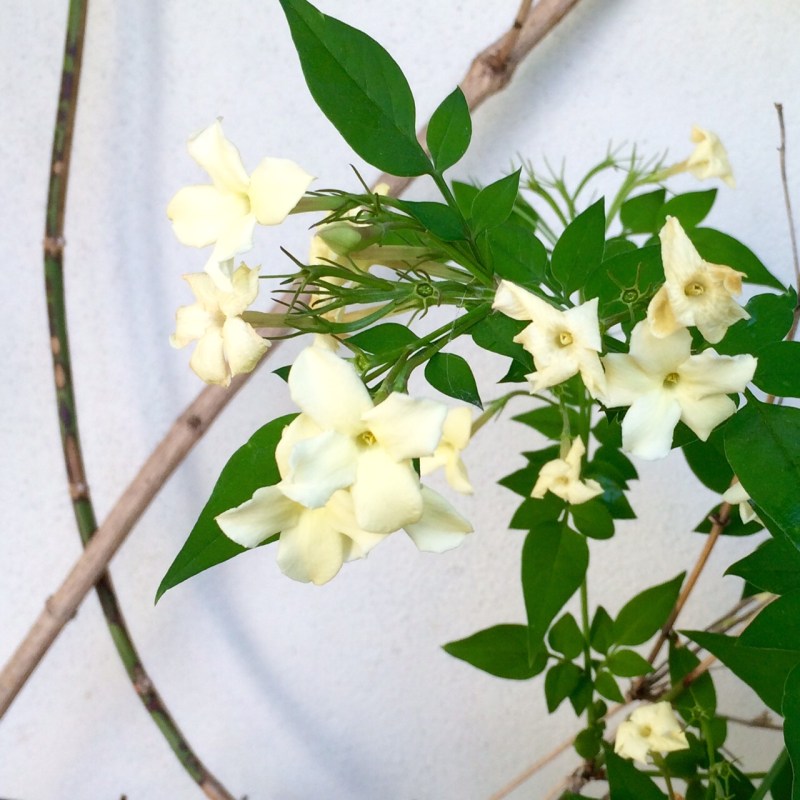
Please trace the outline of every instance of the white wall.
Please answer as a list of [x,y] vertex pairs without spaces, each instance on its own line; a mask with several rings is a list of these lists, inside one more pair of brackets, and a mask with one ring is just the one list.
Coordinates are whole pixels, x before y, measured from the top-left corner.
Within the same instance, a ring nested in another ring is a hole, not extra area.
[[[238,397],[163,491],[111,566],[119,595],[149,671],[199,754],[234,793],[256,800],[485,798],[576,727],[570,711],[546,720],[540,683],[503,683],[444,655],[439,645],[494,623],[524,620],[517,574],[521,534],[503,530],[517,499],[494,483],[521,462],[513,449],[537,444],[531,433],[506,420],[477,439],[467,457],[479,492],[461,504],[478,531],[461,549],[442,556],[422,556],[400,535],[320,589],[281,577],[269,548],[233,560],[170,592],[156,609],[151,602],[158,582],[186,536],[227,457],[265,420],[291,410],[284,384],[266,369]],[[179,246],[163,210],[177,188],[203,178],[183,147],[187,136],[220,115],[251,169],[266,154],[292,157],[318,176],[321,187],[353,185],[349,164],[357,161],[308,96],[277,2],[93,2],[90,14],[67,219],[67,284],[75,376],[89,480],[101,519],[200,384],[187,367],[188,354],[168,347],[175,307],[190,300],[180,274],[201,269],[204,255]],[[788,282],[792,270],[779,178],[774,100],[786,103],[792,184],[800,173],[799,5],[791,0],[585,0],[526,62],[509,88],[476,113],[473,147],[454,175],[488,181],[500,176],[517,153],[535,161],[567,159],[573,174],[601,157],[609,140],[684,157],[694,122],[719,132],[730,152],[740,187],[722,191],[712,221],[752,246]],[[80,551],[64,482],[51,381],[41,262],[43,219],[66,4],[52,0],[8,4],[0,32],[1,67],[0,161],[4,270],[0,367],[5,375],[2,430],[0,660],[5,660]],[[199,797],[140,706],[120,667],[94,598],[90,596],[0,724],[0,795],[21,800]],[[370,32],[393,53],[409,77],[422,121],[461,77],[474,54],[501,33],[516,13],[517,0],[407,0],[403,3],[325,0],[319,6]],[[615,541],[592,543],[591,594],[615,612],[633,589],[674,576],[701,549],[702,538],[688,532],[714,501],[708,492],[695,488],[678,456],[643,468],[633,499],[640,520],[623,525]],[[736,599],[740,585],[720,573],[751,544],[728,539],[719,546],[682,622],[698,626]],[[278,243],[305,254],[304,221],[294,219],[280,230],[260,231],[257,253],[267,271],[285,269]],[[752,692],[724,678],[722,710],[749,715],[761,710]],[[567,756],[513,796],[537,798],[578,762]],[[754,742],[764,751],[752,761],[759,767],[777,746],[776,737],[735,730],[733,744]],[[499,369],[485,353],[470,356],[487,382]],[[415,195],[433,198],[431,187],[420,183]]]

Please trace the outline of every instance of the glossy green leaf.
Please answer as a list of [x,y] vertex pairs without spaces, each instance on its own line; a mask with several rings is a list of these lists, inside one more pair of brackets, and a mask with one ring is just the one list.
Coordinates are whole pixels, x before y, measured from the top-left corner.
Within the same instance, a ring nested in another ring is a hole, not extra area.
[[625,314],[631,306],[643,307],[649,298],[664,280],[660,246],[650,246],[620,254],[603,261],[587,278],[585,286],[586,297],[598,297],[601,316]]
[[357,154],[380,170],[401,176],[415,176],[427,173],[432,166],[417,139],[414,100],[406,79],[398,65],[383,47],[364,33],[332,17],[323,14],[305,0],[279,0],[287,19],[308,87],[318,106]]
[[544,637],[553,619],[579,587],[584,579],[589,560],[589,552],[585,538],[556,523],[546,523],[530,531],[525,541],[522,552],[522,587],[528,619],[529,645],[530,659],[534,658],[544,646]]
[[348,338],[348,342],[371,354],[377,354],[391,352],[405,347],[419,341],[419,337],[406,326],[396,323],[383,323],[356,333]]
[[584,712],[591,702],[593,697],[593,685],[588,675],[584,673],[581,677],[579,684],[569,697],[570,703],[578,717]]
[[510,281],[520,286],[528,288],[539,286],[545,278],[548,255],[545,247],[532,231],[511,219],[499,225],[488,229],[482,234],[490,254],[491,262],[494,271],[499,277]]
[[646,659],[634,651],[625,649],[621,649],[614,652],[608,656],[606,661],[608,668],[613,675],[629,678],[644,675],[652,671],[653,667]]
[[784,724],[784,741],[792,766],[795,777],[793,781],[792,800],[800,798],[800,749],[800,665],[790,672],[785,683],[781,710],[785,719]]
[[713,347],[719,354],[732,355],[747,353],[758,356],[763,349],[769,345],[777,343],[784,339],[792,324],[797,295],[792,291],[782,294],[759,294],[749,300],[745,307],[751,319],[739,321],[729,328],[724,338]]
[[396,205],[415,219],[434,235],[444,242],[454,242],[465,238],[466,234],[463,223],[457,212],[445,204],[431,201],[420,201],[394,200]]
[[443,353],[439,352],[433,355],[426,365],[424,373],[427,381],[436,389],[446,395],[461,401],[467,402],[482,408],[481,400],[479,395],[475,378],[469,365],[464,358],[455,354]]
[[528,641],[526,625],[498,625],[476,633],[469,637],[446,644],[443,648],[447,653],[470,664],[483,671],[501,678],[516,680],[527,680],[538,674],[545,668],[547,661],[547,653],[540,653],[531,665],[528,654]]
[[427,144],[435,167],[441,173],[458,162],[467,150],[472,135],[472,126],[468,104],[461,89],[457,87],[441,104],[434,112],[429,122],[426,135]]
[[714,655],[738,677],[753,689],[767,706],[780,714],[783,694],[783,688],[789,673],[800,663],[800,652],[749,647],[741,645],[735,637],[701,631],[684,631],[687,636]]
[[800,476],[800,409],[763,403],[751,397],[746,405],[726,424],[725,449],[729,461],[742,484],[758,507],[762,508],[792,542],[800,549],[800,501],[798,497],[798,480]]
[[676,578],[646,590],[633,597],[620,611],[614,623],[612,636],[615,643],[623,645],[639,645],[650,639],[664,624],[678,597],[685,573],[681,573]]
[[551,628],[548,635],[548,641],[552,649],[561,654],[566,658],[570,660],[575,658],[582,652],[584,644],[584,637],[575,619],[572,614],[566,612]]
[[283,380],[288,382],[288,377],[292,364],[286,365],[273,370],[273,374],[279,377]]
[[695,475],[706,487],[719,494],[725,492],[730,485],[734,473],[727,460],[724,449],[723,432],[723,427],[719,427],[709,436],[708,440],[704,442],[698,439],[686,445],[682,448],[683,453],[690,468]]
[[606,745],[604,749],[610,794],[610,800],[667,800],[667,796],[661,791],[652,779],[637,769],[633,762],[616,755],[610,745]]
[[577,687],[583,673],[579,667],[571,663],[557,663],[548,670],[545,679],[544,689],[548,712],[553,713],[558,707]]
[[695,227],[703,221],[713,206],[718,189],[713,188],[708,190],[691,192],[674,196],[667,201],[659,211],[657,225],[657,231],[665,224],[667,216],[672,216],[677,218],[684,229],[688,230]]
[[578,531],[588,537],[596,539],[608,539],[614,536],[614,522],[610,512],[601,499],[596,498],[580,504],[571,506],[571,513],[574,524]]
[[739,644],[744,646],[800,652],[800,590],[794,590],[775,600],[764,608],[742,633],[739,638]]
[[504,177],[480,190],[473,201],[470,217],[476,234],[484,230],[501,225],[507,220],[512,213],[519,189],[519,180],[521,169]]
[[595,688],[598,694],[605,698],[614,702],[624,702],[624,697],[618,684],[610,672],[604,670],[600,670],[595,677]]
[[566,293],[570,294],[586,284],[587,279],[599,268],[603,258],[605,241],[605,222],[604,201],[601,199],[588,208],[571,221],[560,237],[553,250],[551,261],[551,268],[553,275],[563,287]]
[[[771,780],[770,791],[770,797],[774,800],[800,800],[800,784],[798,782],[797,793],[793,798],[793,769],[791,761],[787,756],[786,751],[782,751],[775,763],[780,762],[775,773]],[[800,735],[800,729],[793,735],[795,736]],[[797,769],[800,773],[800,762]],[[770,769],[770,774],[775,767]]]
[[620,210],[620,217],[624,229],[632,233],[645,233],[656,234],[659,228],[660,211],[664,203],[666,192],[662,187],[653,191],[630,198],[623,203]]
[[610,647],[613,643],[613,633],[614,625],[613,620],[603,606],[598,606],[595,612],[590,628],[590,642],[592,649],[601,654],[605,655]]
[[452,181],[451,187],[458,206],[465,218],[469,217],[474,200],[480,190],[477,186],[459,181]]
[[[748,536],[763,530],[764,526],[755,521],[743,523],[739,513],[738,504],[729,507],[728,518],[727,522],[722,529],[721,534],[725,536],[732,536],[737,537]],[[720,503],[710,510],[703,518],[694,529],[698,533],[711,533],[713,523],[712,520],[719,518],[721,512],[722,504]]]
[[[538,431],[549,439],[559,440],[562,432],[564,418],[560,407],[551,405],[547,405],[515,416],[511,418]],[[577,412],[573,409],[566,409],[571,430],[577,430],[579,419]],[[552,458],[559,458],[557,454]]]
[[513,515],[509,525],[512,530],[531,530],[538,526],[554,523],[562,515],[565,504],[561,499],[551,493],[547,493],[543,499],[526,498]]
[[526,374],[534,371],[532,356],[519,344],[512,340],[528,323],[514,320],[499,312],[494,312],[476,324],[469,332],[477,346],[489,351],[512,358],[512,369],[516,369],[518,373],[518,380],[524,381]]
[[686,232],[703,259],[711,263],[730,267],[738,271],[745,273],[747,282],[755,284],[769,286],[780,290],[784,289],[782,283],[772,275],[754,253],[742,243],[725,233],[709,228],[694,228]]
[[[701,715],[710,718],[715,717],[717,702],[716,691],[710,674],[706,672],[696,677],[673,701],[673,705],[687,721],[697,722]],[[701,661],[689,648],[676,646],[675,641],[670,641],[668,660],[669,672],[671,684],[675,687],[685,677],[700,665]]]
[[[601,730],[597,727],[591,727],[580,731],[575,738],[573,745],[576,752],[582,759],[593,759],[598,755],[601,749],[603,739]],[[563,795],[561,800],[569,795]]]
[[766,346],[758,352],[758,365],[753,381],[756,385],[765,392],[780,397],[800,397],[800,342],[788,341],[783,341]]
[[729,567],[725,573],[738,576],[762,590],[779,594],[783,594],[800,589],[800,550],[783,539],[770,538],[752,553]]
[[[156,595],[156,602],[168,590],[195,575],[248,550],[229,539],[221,530],[215,520],[216,516],[250,499],[256,489],[277,483],[280,479],[274,453],[284,429],[297,416],[293,414],[276,419],[259,429],[229,460],[223,469],[208,501],[204,507],[188,538],[162,580]],[[266,541],[274,541],[279,537],[275,536]]]

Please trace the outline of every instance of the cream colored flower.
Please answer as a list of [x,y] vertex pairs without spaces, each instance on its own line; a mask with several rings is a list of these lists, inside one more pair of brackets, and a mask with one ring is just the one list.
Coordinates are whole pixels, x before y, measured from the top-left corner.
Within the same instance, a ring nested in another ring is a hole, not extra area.
[[594,298],[579,306],[560,311],[541,298],[508,281],[502,280],[496,293],[493,307],[512,318],[532,321],[514,340],[532,354],[536,371],[527,376],[533,392],[556,385],[579,373],[591,395],[596,398],[602,395],[605,381],[599,355],[602,348],[598,319],[598,299]]
[[540,499],[549,491],[571,504],[576,505],[581,504],[603,493],[603,489],[599,483],[592,479],[580,481],[581,461],[586,451],[584,443],[580,437],[576,437],[565,457],[549,461],[541,467],[538,478],[530,496]]
[[471,524],[453,508],[451,504],[443,497],[428,487],[422,486],[423,511],[419,520],[405,525],[404,529],[420,551],[441,553],[459,546],[466,535],[473,531]]
[[633,329],[629,354],[609,354],[603,358],[607,385],[605,402],[608,407],[631,406],[622,423],[623,450],[647,459],[656,459],[668,455],[674,429],[680,419],[704,441],[715,427],[736,411],[736,404],[726,395],[743,391],[755,372],[757,361],[752,355],[721,356],[709,348],[698,355],[691,355],[691,334],[684,328],[663,338],[655,338],[644,320]]
[[232,276],[229,291],[221,290],[209,275],[201,273],[184,275],[196,297],[197,303],[179,308],[176,315],[176,330],[169,340],[173,347],[181,348],[197,339],[197,343],[189,365],[201,379],[208,383],[229,386],[232,376],[251,371],[271,344],[259,336],[251,326],[242,319],[241,315],[255,299],[258,293],[258,270],[241,265]]
[[225,138],[220,121],[216,121],[190,139],[188,145],[189,154],[211,177],[212,185],[194,185],[179,190],[169,203],[167,214],[172,221],[176,236],[184,244],[195,247],[215,246],[205,269],[222,288],[226,288],[233,270],[233,257],[252,248],[254,224],[276,225],[282,222],[305,193],[314,178],[288,159],[264,158],[249,177],[246,171],[237,148]]
[[691,132],[691,139],[696,145],[695,150],[686,162],[686,169],[695,177],[702,180],[719,176],[730,188],[735,188],[735,181],[727,152],[717,135],[710,131],[694,126]]
[[744,524],[754,521],[762,525],[765,524],[758,516],[750,502],[750,495],[738,481],[732,485],[723,493],[722,498],[724,501],[732,505],[737,504],[741,520]]
[[668,216],[666,223],[660,232],[663,262],[666,281],[649,303],[647,318],[654,336],[665,337],[682,327],[695,326],[708,342],[717,343],[723,338],[729,326],[741,319],[749,319],[749,313],[736,302],[733,296],[741,293],[743,274],[725,266],[710,264],[702,259],[676,218]]
[[447,410],[444,405],[428,400],[415,400],[404,394],[393,393],[376,406],[352,365],[325,348],[309,347],[301,352],[291,369],[288,380],[292,398],[304,413],[285,432],[279,450],[287,455],[288,468],[283,488],[284,494],[308,508],[322,507],[336,490],[351,487],[356,519],[360,527],[373,532],[386,533],[419,521],[423,513],[423,499],[418,478],[412,466],[412,459],[432,455],[439,443]]
[[663,701],[658,703],[639,707],[630,715],[629,719],[618,726],[615,742],[615,753],[623,757],[632,759],[643,764],[647,764],[648,756],[653,753],[662,754],[690,748],[687,739],[669,703]]
[[443,466],[446,479],[452,488],[464,494],[472,494],[474,490],[468,478],[466,468],[461,458],[461,453],[466,447],[470,441],[472,425],[472,412],[465,406],[449,409],[444,422],[441,440],[432,456],[420,458],[420,475],[425,476]]

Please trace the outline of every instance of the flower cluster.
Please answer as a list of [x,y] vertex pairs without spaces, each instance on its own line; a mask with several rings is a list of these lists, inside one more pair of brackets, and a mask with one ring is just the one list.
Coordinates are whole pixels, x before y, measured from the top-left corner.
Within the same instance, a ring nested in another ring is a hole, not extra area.
[[632,759],[643,764],[647,764],[648,758],[654,754],[662,754],[690,748],[689,743],[669,703],[663,701],[654,704],[642,706],[636,709],[627,720],[619,725],[615,741],[615,752],[623,757]]
[[463,437],[464,415],[449,416],[446,407],[434,401],[414,399],[405,394],[393,393],[376,405],[352,365],[324,346],[311,346],[300,352],[289,374],[290,395],[303,412],[285,429],[275,454],[281,480],[278,484],[257,490],[249,501],[216,517],[224,534],[245,547],[254,547],[273,534],[280,533],[277,561],[283,572],[296,580],[323,584],[335,576],[345,561],[363,557],[389,533],[404,529],[420,550],[442,552],[458,545],[473,528],[441,495],[422,485],[413,466],[413,459],[433,458],[447,467],[447,475],[459,490],[470,488],[458,453],[466,443]]

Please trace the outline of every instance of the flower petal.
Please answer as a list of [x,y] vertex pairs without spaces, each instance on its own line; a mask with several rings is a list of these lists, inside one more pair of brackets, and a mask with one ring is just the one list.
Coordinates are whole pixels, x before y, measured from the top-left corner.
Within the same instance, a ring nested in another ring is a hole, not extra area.
[[366,557],[370,550],[386,538],[387,534],[369,532],[359,527],[356,521],[351,493],[344,491],[339,491],[332,496],[327,506],[328,511],[335,526],[345,536],[344,549],[345,560],[349,561]]
[[647,759],[649,751],[649,744],[645,738],[640,734],[638,725],[630,721],[625,721],[620,724],[617,730],[615,741],[615,753],[625,758],[632,759],[640,763],[647,764]]
[[681,416],[681,407],[674,393],[669,390],[656,390],[640,396],[631,405],[622,422],[622,430],[623,450],[645,459],[652,460],[666,456],[670,452],[674,429]]
[[682,363],[679,371],[681,379],[679,385],[681,393],[687,392],[699,398],[717,394],[728,394],[742,392],[753,377],[757,366],[757,359],[750,355],[722,356],[711,350],[706,350]]
[[345,539],[332,523],[331,518],[326,508],[301,510],[296,525],[283,531],[280,538],[276,560],[282,572],[295,580],[320,585],[329,581],[338,573],[344,561],[345,551]]
[[190,154],[199,165],[207,172],[218,189],[228,193],[246,194],[249,180],[238,150],[232,143],[225,138],[220,121],[217,119],[209,126],[201,131],[190,139],[187,146]]
[[176,313],[176,332],[170,336],[170,342],[173,347],[180,348],[185,346],[192,341],[199,339],[204,335],[209,325],[213,323],[213,317],[205,310],[201,304],[197,303],[193,305],[180,307]]
[[662,285],[650,301],[647,311],[647,318],[651,331],[656,337],[661,338],[668,336],[682,327],[676,318],[673,311],[666,285]]
[[214,243],[239,220],[245,217],[249,210],[246,197],[221,192],[213,185],[192,185],[179,190],[171,200],[167,208],[167,216],[172,222],[175,235],[182,244],[194,247],[205,247]]
[[237,507],[224,512],[215,518],[226,537],[245,547],[255,547],[269,537],[295,525],[302,509],[282,493],[279,484],[257,489],[250,500],[246,501]]
[[321,434],[323,430],[308,415],[300,414],[288,425],[284,428],[275,452],[276,460],[281,477],[286,478],[290,471],[290,456],[295,445],[299,442]]
[[351,364],[341,359],[329,350],[315,347],[309,347],[300,352],[290,371],[288,381],[292,399],[304,412],[308,414],[323,428],[329,428],[355,436],[366,429],[360,417],[373,406],[369,393]]
[[276,225],[282,223],[302,197],[314,178],[290,159],[264,158],[250,177],[249,195],[252,209],[258,222],[263,225]]
[[259,291],[259,268],[251,269],[242,263],[233,273],[231,277],[231,291],[219,292],[219,305],[222,312],[228,317],[241,315],[255,300]]
[[376,438],[381,448],[397,461],[418,457],[432,455],[442,436],[442,431],[448,408],[440,403],[425,399],[414,399],[405,394],[393,392],[386,399],[363,414],[362,419]]
[[689,358],[691,351],[691,334],[685,329],[680,329],[666,337],[660,338],[653,335],[646,321],[642,321],[636,325],[631,335],[630,350],[630,355],[635,358],[642,370],[654,376],[661,378],[672,372],[677,371],[679,366]]
[[[215,262],[220,263],[225,262],[239,254],[246,252],[253,247],[253,236],[255,225],[255,216],[251,213],[246,213],[229,219],[226,226],[219,233],[211,258]],[[214,269],[206,265],[206,271],[214,277]]]
[[606,387],[604,403],[609,407],[630,406],[640,395],[660,388],[663,380],[659,375],[655,377],[643,371],[637,360],[628,354],[616,353],[605,356],[602,360],[605,370]]
[[224,358],[223,340],[221,327],[217,325],[211,325],[198,341],[190,361],[190,367],[202,380],[208,383],[228,386],[231,378],[230,372]]
[[419,521],[403,526],[407,533],[419,550],[427,552],[444,552],[460,545],[467,534],[473,531],[471,524],[444,498],[433,490],[423,486],[421,490],[423,502],[423,512]]
[[222,328],[223,348],[225,358],[229,365],[232,376],[252,371],[258,362],[270,346],[270,342],[258,335],[253,328],[240,317],[230,317],[225,322]]
[[598,317],[598,298],[593,298],[578,306],[568,309],[562,313],[567,330],[571,333],[577,346],[590,349],[598,352],[602,350],[602,345]]
[[357,522],[361,528],[378,533],[389,533],[419,520],[423,511],[423,502],[418,478],[409,462],[396,462],[378,446],[372,446],[362,451],[358,460],[355,482],[351,489]]
[[667,281],[675,284],[682,288],[688,282],[698,273],[705,270],[706,264],[701,257],[682,227],[678,219],[667,215],[665,224],[659,232],[661,247],[662,260]]
[[492,308],[501,312],[507,316],[517,320],[532,320],[536,306],[530,300],[534,295],[526,290],[506,280],[501,280],[498,286],[493,303]]
[[681,419],[701,440],[706,441],[713,430],[722,422],[736,412],[736,405],[727,395],[715,395],[697,399],[687,398],[679,396],[681,409]]

